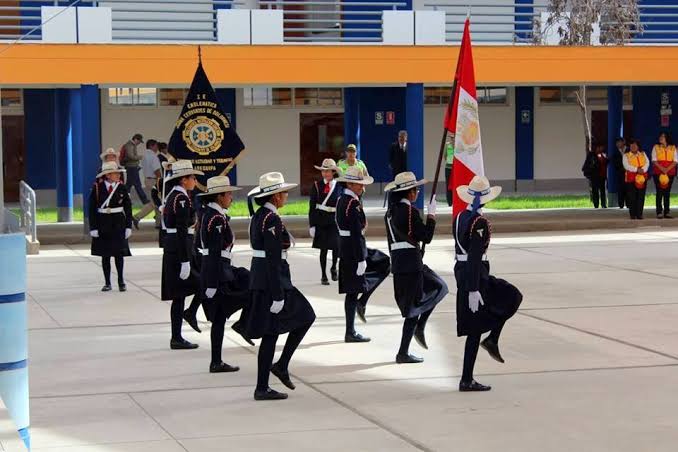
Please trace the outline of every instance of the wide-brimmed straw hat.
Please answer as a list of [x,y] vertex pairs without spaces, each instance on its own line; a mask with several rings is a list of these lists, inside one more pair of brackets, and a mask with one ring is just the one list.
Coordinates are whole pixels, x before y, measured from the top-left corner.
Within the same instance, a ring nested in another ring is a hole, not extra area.
[[172,165],[172,164],[176,162],[176,160],[172,155],[168,156],[167,161],[163,161],[161,164],[163,169],[166,171],[170,169]]
[[365,175],[363,171],[356,166],[350,166],[346,171],[346,172],[336,179],[338,183],[339,182],[348,183],[353,183],[365,185],[369,185],[374,182],[374,178],[370,176]]
[[324,159],[321,165],[322,166],[314,166],[315,169],[322,171],[326,170],[330,170],[335,172],[341,175],[342,173],[341,169],[337,166],[336,162],[334,159],[328,158],[329,159]]
[[113,148],[109,148],[100,154],[100,158],[102,161],[107,157],[111,155],[115,156],[117,158],[119,157],[119,153]]
[[168,181],[192,175],[204,175],[204,173],[200,171],[193,169],[192,161],[188,160],[179,160],[171,164],[170,173],[166,176],[166,181]]
[[383,190],[396,192],[409,190],[413,188],[418,186],[425,185],[428,181],[425,179],[417,180],[416,175],[412,172],[402,172],[397,174],[394,181],[387,184]]
[[288,191],[298,186],[296,183],[286,183],[281,172],[270,172],[261,176],[259,180],[259,186],[250,191],[247,195],[255,198],[259,198],[272,195],[274,194]]
[[104,176],[108,174],[117,173],[125,173],[126,171],[125,169],[119,166],[117,162],[112,161],[110,162],[104,162],[101,169],[100,173],[95,177],[99,178]]
[[198,196],[205,196],[223,193],[236,191],[241,189],[240,187],[234,186],[230,184],[230,179],[226,176],[217,176],[207,179],[207,191],[199,194]]
[[491,187],[488,179],[483,176],[474,176],[474,177],[469,185],[461,185],[456,188],[459,198],[463,201],[469,204],[473,203],[475,198],[479,195],[480,199],[479,200],[481,205],[488,203],[499,196],[502,190],[500,186]]

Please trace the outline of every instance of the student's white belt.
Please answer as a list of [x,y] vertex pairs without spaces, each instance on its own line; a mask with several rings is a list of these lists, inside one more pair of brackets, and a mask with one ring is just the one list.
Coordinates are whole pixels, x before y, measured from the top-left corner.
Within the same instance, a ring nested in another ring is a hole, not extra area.
[[[266,258],[266,252],[263,250],[253,250],[252,253],[253,257],[258,258]],[[288,259],[287,258],[287,251],[282,250],[284,251],[281,252],[281,258],[284,260]]]
[[[177,233],[177,229],[175,228],[167,228],[166,231],[166,233],[171,234]],[[193,227],[189,228],[188,229],[188,234],[191,235],[195,234],[195,228]]]
[[407,242],[395,242],[390,245],[390,250],[392,251],[406,249],[415,249],[417,248],[413,245]]
[[339,235],[345,237],[350,237],[351,235],[351,231],[345,230],[339,230]]
[[[468,255],[464,254],[457,254],[456,256],[456,260],[460,262],[467,262],[468,260]],[[483,254],[481,258],[482,261],[487,261],[488,259],[487,254]]]
[[105,214],[110,214],[121,213],[125,212],[123,207],[116,207],[114,208],[100,208],[98,209],[98,213]]
[[321,204],[316,204],[316,209],[331,213],[337,212],[336,211],[336,207],[331,207]]
[[[221,253],[221,257],[229,259],[232,259],[232,252],[227,250],[222,250]],[[199,248],[198,250],[200,254],[204,256],[208,256],[209,254],[209,249],[203,248]]]

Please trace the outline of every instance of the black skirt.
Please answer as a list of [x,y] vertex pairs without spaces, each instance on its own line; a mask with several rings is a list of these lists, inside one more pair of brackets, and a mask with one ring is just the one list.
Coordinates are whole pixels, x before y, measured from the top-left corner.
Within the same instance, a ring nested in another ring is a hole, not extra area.
[[177,254],[165,251],[163,255],[162,268],[161,295],[161,299],[166,301],[180,298],[184,298],[194,294],[198,291],[199,285],[199,280],[196,276],[198,271],[192,263],[191,266],[191,272],[186,280],[181,280],[179,276],[181,271],[181,263],[178,258]]
[[316,249],[323,249],[336,251],[338,249],[339,239],[339,233],[336,224],[329,224],[331,225],[315,226],[315,235],[313,239],[312,247]]
[[91,249],[91,256],[112,257],[131,256],[128,240],[125,237],[125,229],[121,230],[114,230],[109,232],[99,231],[101,235],[97,238],[92,238]]
[[482,334],[492,330],[510,319],[517,311],[522,301],[523,297],[521,293],[515,286],[504,280],[490,275],[488,280],[480,286],[480,292],[483,298],[484,305],[481,305],[476,313],[472,313],[468,305],[468,293],[459,282],[463,273],[456,268],[455,275],[458,285],[456,304],[457,320],[457,335],[461,336]]
[[421,272],[396,274],[393,275],[395,299],[403,317],[408,318],[416,317],[425,312],[432,310],[449,292],[447,285],[440,277],[426,265]]
[[269,311],[273,302],[272,295],[268,291],[254,290],[250,291],[249,304],[242,309],[241,318],[231,327],[242,336],[252,339],[260,338],[265,335],[277,335],[284,334],[297,329],[310,326],[315,320],[315,313],[310,303],[300,291],[294,288],[285,290],[284,297],[284,307],[280,313],[274,314]]
[[[390,271],[390,260],[388,256],[379,250],[373,249],[368,249],[366,261],[367,267],[364,276],[356,276],[357,267],[358,263],[351,260],[339,259],[339,294],[354,293],[371,294],[387,278]],[[367,303],[367,297],[362,297],[364,302],[363,305]]]
[[249,289],[249,269],[238,267],[232,267],[232,271],[235,279],[223,286],[219,287],[217,293],[214,298],[210,300],[209,306],[211,318],[215,318],[215,312],[217,308],[222,308],[225,312],[228,319],[233,314],[249,305],[250,298]]

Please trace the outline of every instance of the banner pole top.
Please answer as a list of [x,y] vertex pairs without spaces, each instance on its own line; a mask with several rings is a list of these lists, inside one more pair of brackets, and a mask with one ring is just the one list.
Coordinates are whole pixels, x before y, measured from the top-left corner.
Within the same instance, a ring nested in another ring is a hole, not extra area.
[[202,64],[201,51],[201,47],[199,44],[198,49],[198,54],[199,60],[199,64]]

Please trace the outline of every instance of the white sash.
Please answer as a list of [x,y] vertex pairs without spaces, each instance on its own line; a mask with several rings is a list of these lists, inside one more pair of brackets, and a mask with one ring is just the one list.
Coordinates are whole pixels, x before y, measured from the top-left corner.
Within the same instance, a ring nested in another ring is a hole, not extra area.
[[104,209],[108,208],[109,205],[115,192],[120,184],[116,183],[112,185],[112,189],[107,198],[104,202],[100,207],[100,209]]
[[[332,195],[334,191],[336,188],[336,182],[333,188],[332,186],[332,188],[327,195],[321,205],[325,207],[326,207],[326,204]],[[331,182],[330,183],[331,185]]]

